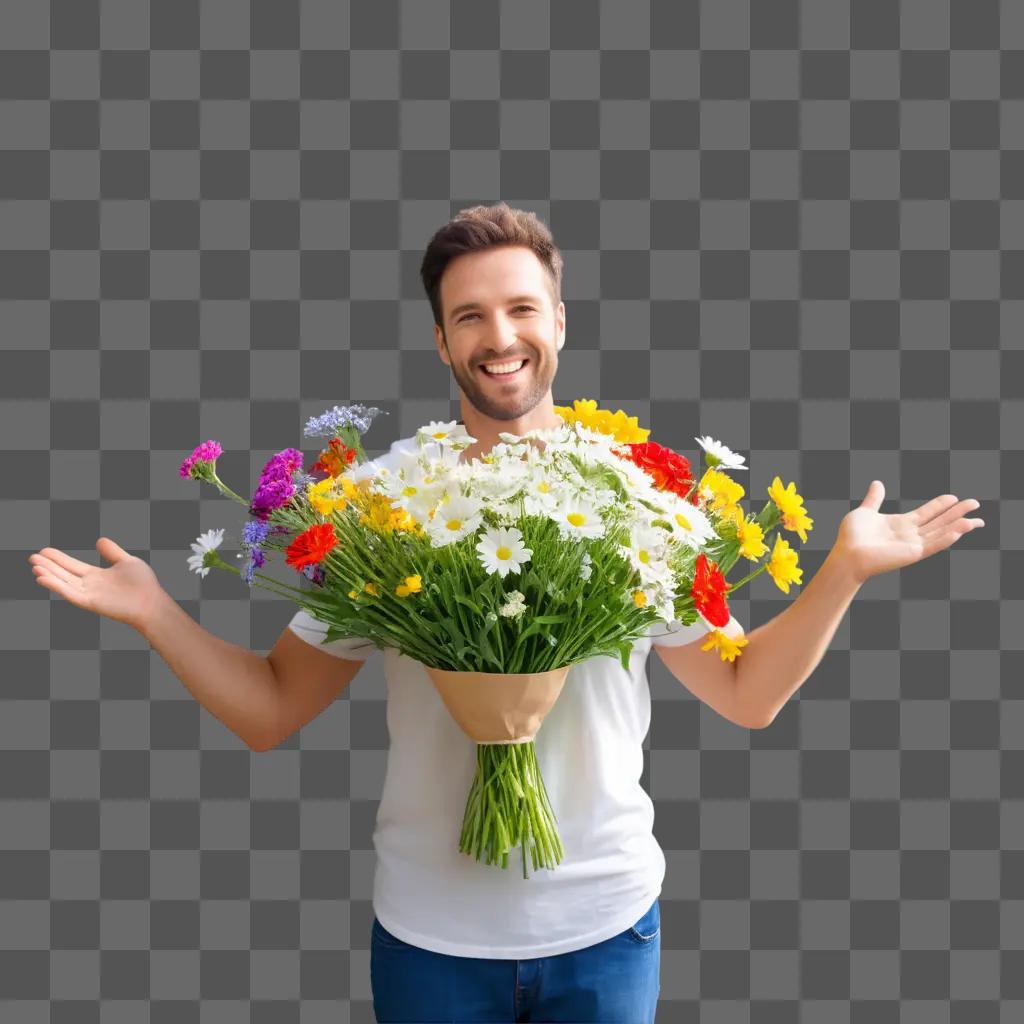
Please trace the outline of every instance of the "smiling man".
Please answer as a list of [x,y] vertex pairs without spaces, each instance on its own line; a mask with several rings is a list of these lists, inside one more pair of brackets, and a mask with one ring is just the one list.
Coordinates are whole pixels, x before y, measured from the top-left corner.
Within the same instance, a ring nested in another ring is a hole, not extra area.
[[[435,339],[441,359],[449,365],[461,393],[462,421],[468,433],[478,441],[463,454],[466,461],[489,451],[502,431],[523,435],[531,430],[557,427],[562,421],[554,410],[552,383],[558,368],[558,354],[565,341],[565,305],[560,299],[561,259],[545,229],[536,218],[500,205],[488,211],[493,220],[482,221],[503,230],[500,244],[488,240],[488,247],[462,251],[466,241],[436,236],[424,259],[421,272],[435,316]],[[480,225],[472,220],[475,210],[466,211],[466,224]]]
[[[628,672],[616,658],[597,658],[572,666],[561,694],[536,738],[536,751],[566,853],[556,871],[535,873],[527,882],[515,871],[499,870],[459,853],[451,838],[460,834],[465,798],[476,764],[476,746],[459,730],[420,664],[384,651],[390,743],[386,776],[373,837],[377,854],[370,969],[375,1012],[379,1021],[473,1020],[616,1021],[638,1024],[653,1021],[660,987],[660,893],[667,863],[653,833],[653,804],[640,781],[652,705],[644,668],[655,637],[670,650],[703,640],[707,626],[675,624],[670,636],[664,623],[635,645]],[[461,454],[464,461],[487,454],[505,432],[518,434],[561,426],[551,391],[566,333],[565,307],[560,297],[562,260],[548,229],[534,214],[502,204],[466,209],[434,233],[424,253],[420,274],[432,309],[437,351],[459,386],[463,426],[476,441]],[[733,675],[731,665],[702,653],[705,683],[714,680],[720,694],[710,702],[724,711]],[[345,640],[317,647],[347,659],[368,657],[369,644]],[[313,643],[323,638],[323,627],[300,611],[292,626]],[[418,447],[415,436],[397,440],[377,462],[386,465]]]
[[[456,846],[478,750],[452,718],[421,664],[384,648],[389,751],[373,837],[376,854],[370,970],[377,1021],[654,1021],[660,985],[660,897],[667,861],[653,831],[654,807],[640,780],[652,706],[644,667],[651,649],[697,698],[740,728],[764,728],[818,665],[859,585],[872,576],[904,567],[944,550],[985,521],[963,518],[979,502],[943,494],[906,513],[882,515],[883,483],[874,480],[862,504],[845,516],[828,558],[796,600],[750,635],[738,668],[701,649],[709,624],[656,623],[634,646],[627,669],[617,658],[597,657],[572,665],[561,694],[535,738],[536,754],[566,853],[556,870],[524,878],[461,854]],[[466,209],[432,236],[420,270],[433,313],[439,353],[459,384],[465,428],[477,441],[475,454],[486,454],[503,433],[559,426],[551,389],[565,335],[565,310],[560,298],[561,259],[547,229],[533,214],[500,205]],[[203,706],[258,752],[273,750],[331,705],[377,648],[355,637],[323,643],[327,627],[300,608],[265,659],[220,639],[196,623],[161,586],[149,566],[106,537],[96,547],[112,565],[101,569],[50,547],[29,556],[39,583],[75,605],[136,627]],[[378,461],[386,465],[417,446],[415,437],[399,439]],[[744,632],[732,618],[725,633]]]

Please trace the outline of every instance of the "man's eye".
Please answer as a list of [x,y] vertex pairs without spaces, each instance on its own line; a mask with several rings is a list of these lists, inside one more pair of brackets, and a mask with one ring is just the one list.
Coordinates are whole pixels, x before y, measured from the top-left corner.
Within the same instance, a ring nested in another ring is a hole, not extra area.
[[[478,315],[472,313],[471,314],[467,314],[459,318],[458,322],[460,323],[468,320],[470,317]],[[520,305],[516,307],[515,306],[515,310],[523,309],[532,311],[533,307],[526,305]]]

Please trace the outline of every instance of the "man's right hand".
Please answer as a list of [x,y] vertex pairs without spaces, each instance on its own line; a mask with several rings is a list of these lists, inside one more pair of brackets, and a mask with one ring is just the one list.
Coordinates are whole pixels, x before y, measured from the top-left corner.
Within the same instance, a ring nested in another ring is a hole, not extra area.
[[79,607],[124,623],[141,631],[153,611],[167,595],[150,566],[141,558],[131,555],[109,538],[100,537],[95,545],[100,555],[113,564],[105,568],[86,563],[52,547],[46,547],[28,557],[38,583]]

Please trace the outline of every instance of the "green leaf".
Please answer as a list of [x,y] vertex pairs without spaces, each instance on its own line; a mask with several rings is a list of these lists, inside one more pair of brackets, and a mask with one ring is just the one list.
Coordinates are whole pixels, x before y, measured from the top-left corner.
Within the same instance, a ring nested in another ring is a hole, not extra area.
[[632,647],[632,644],[628,642],[622,642],[618,646],[622,668],[628,673],[630,670],[630,659]]
[[479,635],[479,645],[480,653],[485,661],[495,666],[495,670],[501,672],[505,667],[495,652],[486,633],[486,630]]
[[482,619],[484,615],[482,608],[478,604],[462,594],[455,592],[454,596],[457,602],[470,608],[478,617]]

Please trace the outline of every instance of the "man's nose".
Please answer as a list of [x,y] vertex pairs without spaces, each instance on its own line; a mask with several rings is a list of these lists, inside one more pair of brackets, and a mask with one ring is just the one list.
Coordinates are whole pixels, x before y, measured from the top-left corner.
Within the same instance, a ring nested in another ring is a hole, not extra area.
[[489,339],[493,348],[499,353],[519,343],[518,330],[518,325],[510,318],[499,314],[494,320]]

